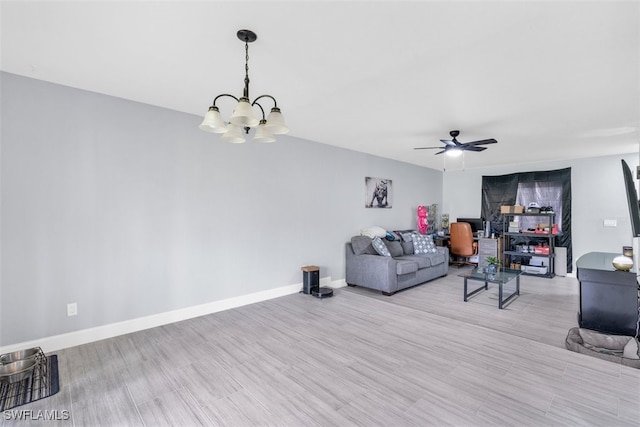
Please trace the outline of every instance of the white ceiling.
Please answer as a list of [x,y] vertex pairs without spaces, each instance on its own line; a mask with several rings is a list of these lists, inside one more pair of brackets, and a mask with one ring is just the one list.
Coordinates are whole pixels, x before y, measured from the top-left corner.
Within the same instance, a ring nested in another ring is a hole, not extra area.
[[[526,2],[486,1],[283,1],[173,1],[79,2],[1,1],[1,67],[4,71],[203,116],[215,95],[225,93],[241,96],[244,74],[244,45],[235,36],[240,28],[255,30],[259,39],[248,48],[252,98],[265,93],[275,96],[293,136],[442,170],[445,156],[433,154],[438,150],[412,150],[420,146],[434,146],[453,129],[460,129],[460,142],[489,138],[499,140],[482,153],[466,153],[463,160],[447,159],[446,170],[618,154],[638,152],[640,144],[640,1],[594,1],[582,2],[548,1]],[[226,101],[218,104],[227,118],[233,106]],[[221,143],[216,135],[210,135],[214,143]],[[201,119],[194,116],[194,127]]]

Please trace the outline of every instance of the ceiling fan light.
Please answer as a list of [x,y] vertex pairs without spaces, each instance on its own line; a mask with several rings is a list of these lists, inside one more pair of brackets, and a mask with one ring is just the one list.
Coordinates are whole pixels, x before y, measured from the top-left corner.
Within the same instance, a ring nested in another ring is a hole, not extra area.
[[446,151],[446,155],[450,157],[458,157],[463,154],[463,150],[462,150],[458,148],[452,148],[447,150]]
[[277,141],[275,137],[266,127],[266,120],[260,120],[260,122],[253,138],[254,141],[262,143],[269,143]]
[[232,116],[230,122],[237,126],[242,127],[253,127],[259,124],[259,119],[255,115],[252,107],[248,98],[242,96],[237,104]]
[[285,134],[289,132],[289,129],[285,123],[283,115],[278,107],[273,107],[270,113],[267,118],[266,128],[273,134]]
[[244,143],[245,139],[242,133],[242,129],[232,123],[230,123],[227,128],[227,132],[222,135],[221,139],[227,142],[234,143]]
[[211,106],[205,115],[203,120],[199,127],[203,131],[214,133],[224,133],[228,131],[223,120],[219,112],[219,109],[215,106]]

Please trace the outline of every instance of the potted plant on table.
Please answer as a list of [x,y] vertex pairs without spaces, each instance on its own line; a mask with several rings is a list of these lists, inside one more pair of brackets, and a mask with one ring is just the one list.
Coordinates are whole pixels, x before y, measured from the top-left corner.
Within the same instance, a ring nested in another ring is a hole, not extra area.
[[487,256],[486,259],[487,266],[485,270],[486,272],[490,274],[494,274],[497,272],[500,262],[500,260],[495,256]]

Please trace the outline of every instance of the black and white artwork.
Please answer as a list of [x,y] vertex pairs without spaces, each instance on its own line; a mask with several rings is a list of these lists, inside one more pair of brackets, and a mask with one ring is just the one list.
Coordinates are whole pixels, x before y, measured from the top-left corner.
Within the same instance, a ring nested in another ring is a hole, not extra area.
[[384,178],[365,177],[365,208],[392,208],[392,180]]

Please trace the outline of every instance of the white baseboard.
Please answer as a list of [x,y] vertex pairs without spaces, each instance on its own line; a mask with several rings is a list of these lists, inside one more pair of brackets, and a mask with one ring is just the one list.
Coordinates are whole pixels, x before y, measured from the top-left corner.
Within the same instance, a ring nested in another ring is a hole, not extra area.
[[[138,331],[214,313],[295,293],[301,292],[303,284],[299,283],[263,291],[199,305],[143,317],[101,326],[43,338],[0,347],[0,354],[39,346],[46,353]],[[330,277],[320,278],[320,285],[336,288],[347,286],[343,279],[333,282]]]
[[[335,281],[331,281],[329,276],[329,283],[325,286],[328,286],[336,289],[338,288],[345,287],[348,285],[347,284],[345,279],[340,279]],[[322,278],[321,280],[321,285],[323,285]]]

